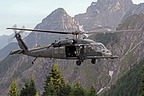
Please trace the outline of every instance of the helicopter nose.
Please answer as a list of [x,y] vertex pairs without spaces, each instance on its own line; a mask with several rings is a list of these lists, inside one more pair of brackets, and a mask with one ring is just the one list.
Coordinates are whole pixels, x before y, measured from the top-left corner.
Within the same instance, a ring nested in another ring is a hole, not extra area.
[[111,56],[112,54],[110,50],[102,50],[102,53],[107,56]]
[[109,55],[113,55],[112,54],[110,50],[108,50],[105,52]]

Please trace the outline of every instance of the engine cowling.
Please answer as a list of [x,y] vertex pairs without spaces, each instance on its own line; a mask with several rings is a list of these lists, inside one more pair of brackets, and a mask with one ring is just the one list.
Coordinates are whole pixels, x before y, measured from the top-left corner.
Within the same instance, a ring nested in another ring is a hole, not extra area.
[[69,39],[71,40],[65,40],[57,42],[53,44],[54,47],[58,47],[62,46],[71,45],[75,44],[75,40]]

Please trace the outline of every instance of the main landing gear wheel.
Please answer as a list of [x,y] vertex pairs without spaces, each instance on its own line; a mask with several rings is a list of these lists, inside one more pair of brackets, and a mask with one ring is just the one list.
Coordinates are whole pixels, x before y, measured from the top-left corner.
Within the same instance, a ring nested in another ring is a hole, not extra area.
[[91,62],[93,64],[97,63],[96,62],[96,59],[92,59]]
[[79,67],[81,65],[81,61],[77,60],[79,61],[76,61],[76,63]]

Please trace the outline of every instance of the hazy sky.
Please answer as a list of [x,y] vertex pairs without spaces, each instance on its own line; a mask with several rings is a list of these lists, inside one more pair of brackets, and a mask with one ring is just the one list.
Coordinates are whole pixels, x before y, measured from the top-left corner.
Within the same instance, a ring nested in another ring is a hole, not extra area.
[[[34,28],[36,24],[40,23],[42,19],[49,15],[51,12],[58,8],[64,8],[69,15],[74,16],[75,14],[82,13],[86,12],[87,7],[91,5],[90,4],[94,1],[95,3],[97,0],[62,0],[8,0],[0,0],[0,35],[6,34],[10,34],[13,32],[10,30],[6,30],[7,27],[11,27],[15,24],[17,24],[18,27],[20,27],[24,25],[29,28]],[[134,4],[144,3],[144,0],[132,0]]]

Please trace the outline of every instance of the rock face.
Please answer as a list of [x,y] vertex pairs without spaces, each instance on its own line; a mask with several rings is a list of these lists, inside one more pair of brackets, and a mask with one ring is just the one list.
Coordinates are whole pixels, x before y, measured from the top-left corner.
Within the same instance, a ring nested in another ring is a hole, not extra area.
[[[0,36],[0,60],[4,59],[7,55],[8,57],[8,55],[11,51],[12,50],[18,49],[18,46],[16,42],[16,39],[14,39],[14,34],[12,34],[10,35]],[[30,34],[26,32],[23,33],[21,33],[22,37],[23,38],[24,38],[28,35]]]
[[11,43],[6,46],[2,49],[0,51],[0,60],[4,59],[7,55],[8,56],[12,49],[13,50],[18,49],[18,47],[17,43],[13,42],[14,43]]
[[144,3],[142,3],[138,5],[134,5],[134,6],[129,9],[131,10],[128,10],[123,18],[123,21],[130,16],[135,14],[139,14],[144,13]]
[[0,49],[1,49],[7,45],[9,41],[9,39],[13,36],[7,35],[2,35],[4,36],[0,36]]
[[[37,29],[51,30],[60,31],[75,31],[77,30],[78,32],[79,28],[73,21],[73,18],[66,13],[66,11],[62,8],[58,8],[45,18],[43,19],[41,23],[40,23],[34,28]],[[32,44],[40,45],[38,44],[42,45],[43,43],[43,45],[51,43],[55,41],[55,40],[64,39],[67,37],[68,37],[68,36],[57,34],[52,34],[42,33],[44,34],[34,33],[33,32],[26,38],[26,42],[30,47],[34,46],[36,46]],[[31,39],[32,38],[34,39]]]
[[87,9],[86,13],[82,14],[79,14],[74,17],[75,21],[80,25],[83,25],[83,28],[87,31],[93,30],[97,29],[97,28],[102,26],[106,27],[108,26],[112,28],[116,28],[117,26],[121,21],[126,12],[133,6],[133,4],[131,0],[98,0],[97,2],[93,2]]
[[117,51],[117,55],[118,54],[120,55],[120,59],[118,64],[119,64],[116,69],[115,75],[117,75],[114,77],[121,76],[127,71],[124,70],[129,70],[131,68],[143,58],[144,58],[144,53],[143,55],[144,49],[143,51],[144,47],[144,31],[143,33],[144,29],[144,14],[138,14],[140,15],[135,14],[131,16],[126,19],[123,23],[119,25],[118,29],[140,29],[139,31],[125,32],[122,34],[120,39],[119,43],[117,43],[114,47],[115,51]]
[[[104,69],[105,70],[107,70],[107,72],[105,71],[101,71],[101,72],[106,74],[110,76],[111,77],[108,82],[107,82],[105,86],[102,85],[98,92],[99,94],[104,91],[101,90],[109,89],[111,85],[115,84],[116,81],[129,70],[134,67],[135,67],[135,64],[137,64],[141,61],[140,60],[144,58],[144,53],[143,55],[144,49],[144,32],[143,34],[144,28],[144,14],[138,14],[140,15],[134,14],[126,19],[125,21],[121,23],[117,29],[118,30],[126,30],[139,29],[141,30],[133,31],[118,33],[114,33],[117,39],[117,42],[115,43],[113,43],[113,39],[108,43],[107,48],[113,51],[113,53],[118,55],[119,57],[119,59],[110,61],[102,61],[101,64]],[[103,39],[105,39],[104,37]]]
[[[0,95],[5,96],[12,79],[15,78],[17,79],[19,87],[23,86],[24,83],[30,78],[31,78],[32,74],[35,76],[35,80],[38,92],[41,93],[43,92],[43,87],[46,76],[50,69],[53,64],[58,64],[61,69],[65,79],[66,79],[69,84],[73,84],[74,82],[78,82],[87,87],[88,89],[92,85],[94,85],[99,95],[104,89],[108,88],[120,77],[128,70],[133,67],[136,62],[139,62],[140,59],[144,57],[143,54],[144,50],[144,32],[143,34],[144,28],[144,14],[132,15],[125,12],[132,12],[128,9],[135,8],[131,0],[98,0],[97,2],[93,2],[89,8],[88,6],[87,12],[83,14],[75,15],[74,19],[67,14],[64,9],[61,8],[57,9],[44,19],[43,19],[41,23],[36,26],[35,29],[55,30],[60,31],[73,31],[80,30],[79,25],[83,25],[84,30],[88,30],[91,31],[95,30],[100,27],[111,27],[115,28],[118,24],[117,30],[128,29],[142,29],[139,31],[126,32],[114,35],[118,38],[116,43],[111,42],[113,41],[108,42],[107,47],[108,49],[112,50],[114,54],[116,54],[120,57],[119,60],[107,60],[98,62],[93,66],[88,59],[79,67],[75,64],[75,61],[59,60],[54,60],[38,58],[34,65],[30,65],[33,58],[27,56],[19,55],[9,56],[2,61],[0,63]],[[61,36],[52,34],[40,33],[35,33],[33,32],[25,38],[26,44],[30,47],[36,46],[40,44],[41,45],[45,45],[55,41],[61,38],[65,38],[70,36],[61,35]],[[128,18],[122,18],[127,15]],[[139,13],[144,11],[141,9]],[[135,6],[142,6],[141,4]],[[123,22],[120,21],[123,19]],[[137,9],[132,9],[135,10]]]

